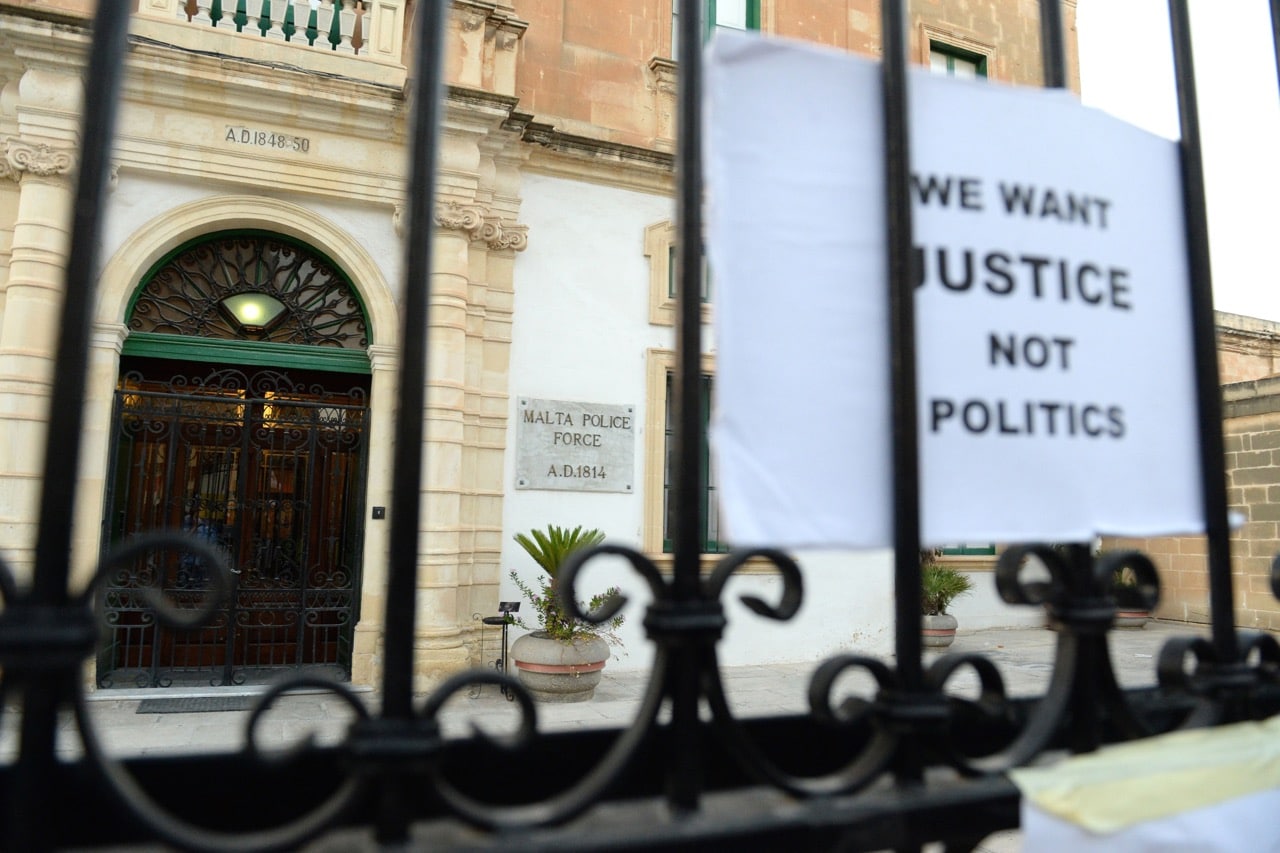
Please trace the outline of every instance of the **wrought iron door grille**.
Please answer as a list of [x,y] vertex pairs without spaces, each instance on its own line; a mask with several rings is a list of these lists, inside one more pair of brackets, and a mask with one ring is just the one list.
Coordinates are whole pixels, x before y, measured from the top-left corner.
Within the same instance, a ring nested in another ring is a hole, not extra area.
[[[1003,772],[1055,750],[1089,751],[1108,741],[1268,715],[1280,709],[1280,645],[1271,637],[1235,630],[1203,192],[1186,0],[1169,0],[1181,112],[1204,493],[1209,540],[1212,640],[1176,639],[1158,657],[1159,690],[1122,692],[1113,679],[1106,640],[1118,599],[1110,580],[1123,564],[1148,592],[1157,589],[1154,565],[1140,553],[1120,553],[1093,563],[1084,547],[1017,546],[1001,554],[995,579],[1005,601],[1045,607],[1058,632],[1056,662],[1046,695],[1025,702],[1007,697],[999,671],[983,656],[943,657],[926,668],[920,650],[916,431],[904,2],[883,3],[883,79],[895,426],[895,661],[841,655],[820,665],[810,685],[810,716],[742,722],[727,707],[717,664],[726,583],[749,560],[770,562],[783,582],[778,602],[745,601],[760,618],[791,619],[804,596],[802,572],[786,554],[771,549],[729,553],[707,577],[701,574],[702,441],[701,321],[700,0],[679,0],[678,365],[674,379],[673,575],[665,576],[639,551],[606,543],[561,569],[563,606],[576,614],[574,586],[583,564],[605,553],[626,560],[653,592],[643,623],[656,651],[647,691],[633,723],[624,730],[538,735],[532,701],[521,685],[490,669],[460,673],[419,701],[412,690],[427,344],[427,314],[447,1],[422,0],[417,7],[407,222],[402,350],[397,405],[381,708],[371,709],[343,684],[304,676],[271,687],[251,715],[243,754],[115,762],[105,754],[86,708],[80,668],[95,650],[94,596],[120,567],[153,560],[177,586],[208,582],[208,593],[190,611],[149,595],[155,620],[175,630],[206,631],[236,584],[226,544],[180,530],[126,536],[104,554],[93,590],[74,593],[68,586],[68,557],[101,202],[109,169],[105,143],[84,148],[74,214],[33,583],[21,590],[6,567],[0,571],[0,651],[5,699],[21,696],[21,754],[0,772],[5,847],[26,850],[158,840],[189,849],[291,849],[325,834],[330,850],[375,845],[443,848],[604,849],[914,849],[933,839],[967,850],[992,830],[1016,825],[1017,794]],[[342,744],[267,762],[254,748],[254,726],[282,693],[302,687],[328,689],[358,717]],[[126,35],[127,3],[102,0],[92,38],[82,140],[112,139]],[[521,725],[506,738],[443,739],[435,715],[450,695],[487,682],[513,691]],[[1046,84],[1065,85],[1064,39],[1058,3],[1041,0]],[[87,755],[65,763],[53,753],[60,709],[74,710]],[[229,400],[193,394],[206,426],[258,403],[265,421],[266,395]],[[869,673],[879,687],[874,696],[843,700],[833,687],[850,668]],[[976,700],[948,696],[942,688],[961,669],[976,672],[983,690]],[[258,555],[260,577],[291,572],[291,553]],[[137,380],[121,394],[121,423],[150,397]],[[1050,580],[1030,582],[1023,570],[1028,560],[1044,563]],[[219,484],[232,459],[208,465],[209,484]],[[320,413],[300,399],[290,398],[281,409]],[[204,567],[184,573],[181,555],[196,556]],[[237,554],[257,554],[242,528]],[[200,497],[195,511],[228,508]],[[179,502],[165,508],[176,519],[188,508]]]
[[268,369],[251,374],[230,368],[160,381],[146,378],[159,368],[129,370],[121,380],[114,421],[115,446],[108,495],[108,546],[153,530],[176,529],[193,534],[223,554],[233,568],[231,596],[199,631],[176,631],[154,620],[150,591],[157,591],[180,609],[198,610],[211,589],[208,568],[194,554],[140,555],[104,579],[104,615],[110,628],[97,658],[100,687],[241,683],[270,676],[278,667],[293,667],[348,678],[360,562],[367,404],[364,386],[333,390]]

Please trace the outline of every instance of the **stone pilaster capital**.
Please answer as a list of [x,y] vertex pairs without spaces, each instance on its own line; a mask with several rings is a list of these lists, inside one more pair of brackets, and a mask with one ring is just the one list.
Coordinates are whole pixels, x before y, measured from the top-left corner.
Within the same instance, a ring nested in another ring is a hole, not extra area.
[[[496,216],[483,206],[462,204],[455,201],[438,203],[433,219],[436,226],[442,229],[463,232],[470,241],[483,243],[492,250],[504,250],[523,251],[528,243],[527,226]],[[393,226],[397,236],[404,237],[404,204],[395,204],[393,211]]]
[[475,240],[478,236],[478,232],[483,226],[487,211],[479,205],[466,205],[453,201],[449,201],[437,205],[434,218],[437,226],[447,230],[458,230],[467,232]]
[[479,238],[492,250],[505,250],[522,251],[527,248],[528,239],[527,234],[528,226],[490,216],[485,219],[481,227]]
[[0,163],[0,176],[5,176],[18,181],[24,174],[45,177],[68,175],[75,167],[75,156],[69,151],[55,148],[45,143],[31,143],[13,136],[4,138],[4,159]]
[[527,246],[527,227],[493,214],[490,210],[478,205],[466,205],[451,201],[438,206],[435,217],[436,223],[441,228],[464,231],[470,240],[483,243],[493,250],[506,250],[523,251]]

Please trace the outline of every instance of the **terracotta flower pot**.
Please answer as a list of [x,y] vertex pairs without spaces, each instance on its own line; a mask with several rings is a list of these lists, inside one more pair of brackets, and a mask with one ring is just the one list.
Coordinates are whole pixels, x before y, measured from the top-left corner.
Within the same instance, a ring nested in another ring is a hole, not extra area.
[[550,638],[545,632],[537,631],[519,638],[511,646],[510,657],[519,679],[538,701],[562,703],[588,701],[602,678],[602,671],[609,657],[608,645],[602,638],[591,636],[582,637],[571,642],[564,642]]
[[949,614],[941,613],[939,614],[927,614],[922,617],[922,643],[925,648],[945,648],[950,646],[954,640],[958,624],[956,619]]
[[1116,610],[1113,626],[1117,628],[1134,629],[1142,629],[1151,618],[1149,611],[1138,611]]

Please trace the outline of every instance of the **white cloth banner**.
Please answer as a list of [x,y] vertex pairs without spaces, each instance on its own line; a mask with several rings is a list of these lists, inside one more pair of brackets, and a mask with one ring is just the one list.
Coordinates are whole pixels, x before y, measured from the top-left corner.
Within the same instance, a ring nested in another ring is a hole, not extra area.
[[1084,853],[1160,853],[1167,851],[1234,851],[1241,853],[1280,852],[1280,716],[1268,720],[1178,732],[1109,747],[1091,754],[1073,757],[1053,766],[1018,769],[1009,774],[1022,792],[1021,823],[1025,850],[1069,850]]
[[[921,275],[916,293],[923,539],[932,545],[964,541],[1087,540],[1099,532],[1146,535],[1202,530],[1186,263],[1176,145],[1077,104],[1072,94],[942,78],[918,70],[909,77],[915,238]],[[709,48],[707,70],[708,253],[714,276],[717,364],[712,439],[728,536],[737,545],[885,547],[892,543],[888,321],[879,65],[849,54],[778,40],[725,32]]]
[[1075,853],[1280,853],[1280,789],[1239,797],[1223,803],[1137,824],[1111,834],[1100,834],[1089,831],[1071,822],[1054,817],[1026,799],[1021,806],[1021,824],[1025,851],[1071,851]]

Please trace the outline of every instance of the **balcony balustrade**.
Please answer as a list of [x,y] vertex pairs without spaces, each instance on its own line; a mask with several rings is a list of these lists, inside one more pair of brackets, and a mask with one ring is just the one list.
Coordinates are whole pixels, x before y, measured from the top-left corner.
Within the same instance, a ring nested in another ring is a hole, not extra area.
[[[405,26],[406,0],[141,0],[137,15],[148,20],[171,22],[213,30],[220,37],[269,41],[302,51],[329,53],[362,58],[381,63],[401,65]],[[240,53],[234,47],[227,52]]]

